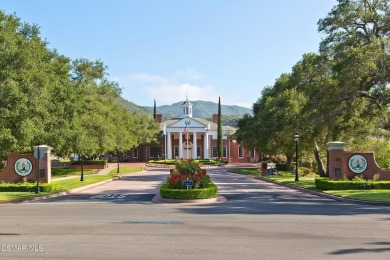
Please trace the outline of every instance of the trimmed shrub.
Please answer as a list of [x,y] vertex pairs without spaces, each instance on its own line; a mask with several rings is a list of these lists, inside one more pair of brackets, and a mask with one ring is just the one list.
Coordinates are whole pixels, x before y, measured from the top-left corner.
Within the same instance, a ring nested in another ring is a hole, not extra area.
[[[25,183],[21,184],[13,183],[2,183],[4,184],[0,184],[0,192],[35,192],[36,188],[36,184],[32,183]],[[53,183],[47,184],[47,183],[39,185],[40,189],[40,191],[44,192],[48,192],[53,191],[59,189],[60,185],[56,182],[51,182]]]
[[315,184],[317,188],[324,190],[354,190],[375,189],[390,189],[390,181],[380,181],[376,182],[368,181],[353,181],[335,180],[331,180],[324,178],[316,178],[315,180]]
[[372,182],[373,188],[374,189],[390,189],[390,181],[379,181],[375,182]]
[[285,163],[276,163],[276,169],[279,171],[289,171],[289,168],[287,164]]
[[[83,165],[107,165],[108,160],[83,160]],[[73,161],[72,160],[71,165],[81,165],[81,161]]]
[[187,190],[181,189],[170,189],[169,187],[169,183],[166,183],[161,186],[160,191],[160,195],[162,198],[171,199],[189,200],[200,199],[205,199],[216,198],[217,196],[218,191],[217,187],[214,183],[210,182],[208,184],[208,188],[200,189],[191,189]]

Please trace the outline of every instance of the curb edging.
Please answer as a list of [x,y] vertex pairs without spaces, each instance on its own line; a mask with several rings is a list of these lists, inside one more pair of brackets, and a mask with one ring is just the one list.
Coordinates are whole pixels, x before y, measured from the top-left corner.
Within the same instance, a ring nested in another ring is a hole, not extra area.
[[353,199],[345,198],[333,195],[307,189],[284,183],[279,182],[269,179],[262,177],[258,176],[254,178],[281,186],[282,186],[302,192],[307,194],[314,195],[325,198],[331,199],[342,202],[360,204],[370,205],[385,206],[390,206],[390,203],[379,202],[371,201],[366,201]]

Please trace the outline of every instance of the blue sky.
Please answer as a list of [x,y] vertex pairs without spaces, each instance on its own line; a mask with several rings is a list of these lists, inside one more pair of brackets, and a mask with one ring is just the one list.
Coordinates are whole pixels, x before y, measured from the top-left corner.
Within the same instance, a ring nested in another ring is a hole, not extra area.
[[108,68],[109,78],[119,83],[122,89],[122,97],[143,106],[152,106],[155,98],[158,106],[173,103],[184,100],[187,92],[190,100],[204,100],[217,102],[220,95],[222,104],[250,107],[260,96],[262,88],[272,85],[282,73],[290,72],[293,65],[300,60],[304,53],[317,52],[320,40],[325,36],[317,32],[317,23],[320,18],[324,18],[333,6],[337,5],[337,0],[95,0],[1,0],[0,9],[8,14],[15,13],[24,22],[37,24],[41,29],[41,36],[49,42],[49,47],[70,58],[86,58],[90,60],[101,59]]

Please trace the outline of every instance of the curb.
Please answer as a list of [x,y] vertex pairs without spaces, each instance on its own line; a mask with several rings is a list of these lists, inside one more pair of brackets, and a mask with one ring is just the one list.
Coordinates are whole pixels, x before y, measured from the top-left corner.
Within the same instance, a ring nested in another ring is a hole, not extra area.
[[159,192],[153,197],[152,202],[158,204],[192,204],[190,205],[217,203],[222,203],[227,201],[227,199],[221,195],[218,195],[217,198],[207,199],[187,200],[168,199],[164,198],[161,197]]
[[371,201],[367,201],[351,199],[328,194],[321,192],[315,191],[292,185],[278,182],[273,180],[262,177],[254,177],[257,179],[267,182],[299,191],[303,193],[317,196],[330,199],[337,201],[356,204],[372,205],[383,206],[390,206],[390,203],[379,202]]

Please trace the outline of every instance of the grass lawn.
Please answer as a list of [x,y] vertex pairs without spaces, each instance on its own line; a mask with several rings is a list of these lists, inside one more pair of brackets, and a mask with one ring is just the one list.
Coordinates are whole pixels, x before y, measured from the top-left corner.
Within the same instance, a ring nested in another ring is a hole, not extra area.
[[[67,167],[57,167],[51,169],[52,175],[52,179],[63,177],[79,175],[81,174],[81,171],[76,169],[70,169]],[[88,169],[84,169],[84,175],[88,175],[93,174],[97,172],[97,170]]]
[[[390,203],[390,190],[334,190],[323,190],[316,188],[313,178],[308,178],[300,176],[298,182],[295,182],[295,176],[288,172],[282,172],[284,171],[278,173],[278,175],[269,177],[268,176],[264,177],[275,181],[316,191],[325,193],[345,198],[366,201],[381,202]],[[234,168],[229,171],[241,174],[252,175],[259,176],[259,172],[257,168]]]
[[369,201],[381,202],[390,203],[390,190],[387,190],[376,189],[372,190],[335,190],[323,191],[328,194],[329,194],[346,198],[358,200]]
[[[80,181],[80,178],[74,178],[58,181],[56,181],[60,184],[60,188],[58,190],[50,192],[43,192],[36,194],[32,192],[0,192],[0,201],[5,201],[26,199],[48,195],[70,190],[92,184],[111,179],[118,175],[116,168],[109,173],[105,175],[90,175],[84,176],[84,181]],[[120,173],[118,174],[123,174],[137,172],[141,171],[141,167],[130,168],[126,167],[120,168]],[[79,175],[80,177],[81,172],[80,170],[73,175]]]

